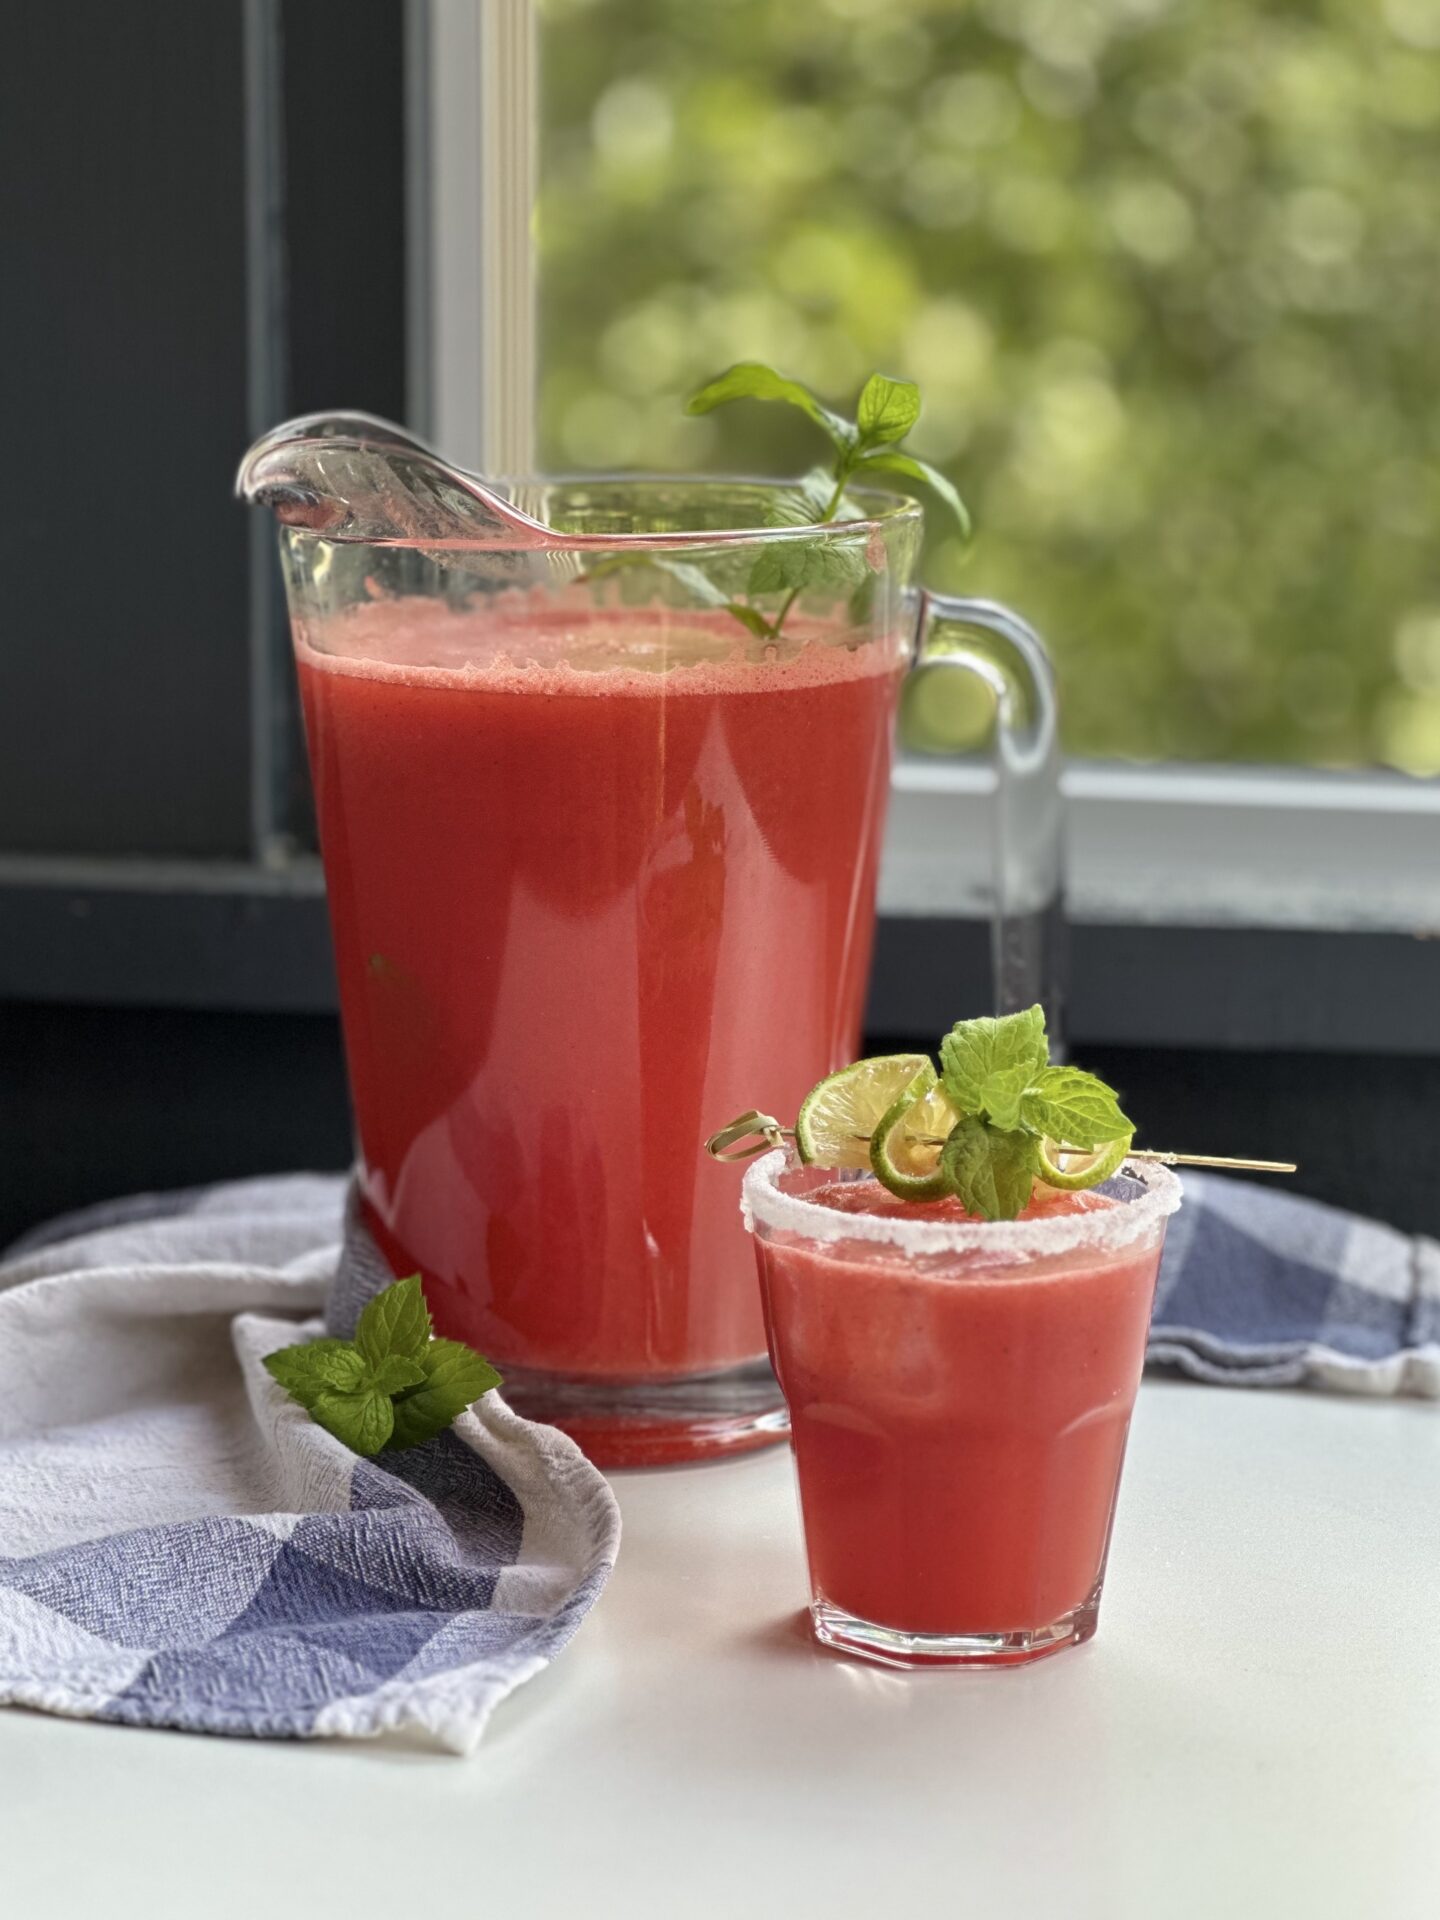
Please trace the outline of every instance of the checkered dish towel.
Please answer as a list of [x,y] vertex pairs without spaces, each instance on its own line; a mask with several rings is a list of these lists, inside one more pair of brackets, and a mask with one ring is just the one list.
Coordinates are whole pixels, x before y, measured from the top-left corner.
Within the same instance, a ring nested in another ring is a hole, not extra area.
[[1222,1384],[1261,1386],[1306,1384],[1372,1394],[1409,1393],[1440,1398],[1440,1244],[1286,1192],[1225,1178],[1188,1173],[1184,1182],[1185,1205],[1170,1219],[1150,1336],[1149,1359],[1177,1365],[1195,1378]]
[[475,1748],[492,1707],[564,1646],[603,1587],[618,1549],[619,1515],[608,1485],[565,1436],[517,1417],[492,1393],[444,1434],[417,1448],[362,1460],[308,1418],[262,1367],[265,1354],[323,1330],[316,1316],[329,1299],[332,1332],[350,1334],[362,1303],[391,1279],[352,1213],[342,1231],[343,1181],[299,1175],[105,1206],[29,1235],[0,1266],[0,1702],[130,1724],[256,1735],[339,1736],[413,1728],[459,1754]]

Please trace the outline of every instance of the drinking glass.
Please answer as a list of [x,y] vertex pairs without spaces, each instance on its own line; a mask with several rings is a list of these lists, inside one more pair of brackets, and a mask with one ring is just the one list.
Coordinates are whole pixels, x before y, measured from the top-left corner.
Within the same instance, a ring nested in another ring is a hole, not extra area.
[[1096,1632],[1110,1536],[1168,1216],[1180,1203],[1180,1182],[1162,1166],[1133,1162],[1091,1196],[1038,1191],[1037,1217],[1002,1223],[956,1217],[952,1203],[913,1205],[889,1198],[868,1175],[801,1165],[784,1149],[754,1162],[742,1185],[745,1220],[754,1233],[771,1357],[788,1403],[817,1639],[846,1652],[894,1666],[1017,1664],[1086,1640]]
[[859,1048],[897,699],[906,674],[978,674],[995,694],[995,995],[1002,1010],[1041,1000],[1057,1023],[1060,853],[1055,700],[1045,651],[1027,625],[1002,608],[913,588],[923,515],[911,499],[856,490],[852,517],[821,527],[792,524],[795,493],[781,482],[681,477],[480,482],[382,421],[336,414],[289,422],[257,443],[242,466],[239,490],[277,515],[329,900],[364,1219],[397,1274],[420,1271],[439,1331],[472,1342],[497,1363],[516,1407],[569,1429],[602,1465],[686,1459],[767,1442],[786,1425],[733,1194],[701,1153],[716,1118],[757,1103],[782,1114]]

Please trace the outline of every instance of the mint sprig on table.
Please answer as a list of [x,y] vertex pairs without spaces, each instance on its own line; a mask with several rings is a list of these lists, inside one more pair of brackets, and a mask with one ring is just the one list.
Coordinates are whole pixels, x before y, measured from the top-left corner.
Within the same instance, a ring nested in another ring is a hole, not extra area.
[[1014,1220],[1029,1202],[1036,1180],[1067,1191],[1096,1185],[1117,1171],[1135,1132],[1114,1091],[1099,1077],[1075,1067],[1051,1065],[1043,1010],[1037,1005],[1015,1015],[958,1022],[940,1043],[940,1073],[923,1055],[895,1055],[862,1060],[819,1083],[802,1105],[794,1134],[802,1161],[825,1166],[868,1167],[891,1192],[910,1201],[953,1196],[971,1213],[989,1220]]
[[[703,386],[689,400],[686,411],[695,416],[744,398],[777,402],[799,409],[829,438],[834,451],[830,465],[815,468],[781,496],[774,513],[774,524],[784,526],[824,525],[835,520],[852,479],[894,474],[929,486],[952,512],[963,534],[969,535],[970,519],[959,493],[945,475],[899,446],[921,415],[921,398],[916,383],[873,372],[861,389],[853,421],[832,410],[804,385],[759,362],[740,362]],[[702,596],[722,606],[759,638],[776,639],[798,595],[808,586],[858,586],[867,571],[864,557],[852,543],[818,540],[807,542],[778,541],[764,547],[753,563],[745,589],[751,598],[782,591],[787,595],[773,618],[753,605],[715,592]]]
[[266,1369],[315,1421],[353,1451],[364,1456],[416,1446],[442,1432],[481,1395],[502,1383],[500,1374],[479,1354],[462,1342],[435,1337],[418,1275],[397,1281],[371,1300],[360,1314],[354,1340],[324,1339],[281,1349],[265,1358]]

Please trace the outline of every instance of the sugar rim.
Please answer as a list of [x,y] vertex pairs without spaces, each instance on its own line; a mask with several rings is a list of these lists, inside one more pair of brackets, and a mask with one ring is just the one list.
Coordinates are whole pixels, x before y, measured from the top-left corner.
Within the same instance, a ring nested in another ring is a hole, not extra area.
[[911,1255],[982,1252],[1005,1258],[1038,1258],[1082,1248],[1115,1249],[1156,1231],[1182,1203],[1182,1185],[1174,1173],[1159,1163],[1127,1160],[1120,1171],[1146,1189],[1141,1195],[1114,1207],[1030,1221],[948,1223],[886,1215],[839,1212],[780,1190],[776,1182],[779,1174],[800,1164],[790,1152],[781,1148],[753,1162],[742,1184],[742,1214],[747,1230],[754,1232],[758,1224],[822,1243],[865,1241],[892,1245]]

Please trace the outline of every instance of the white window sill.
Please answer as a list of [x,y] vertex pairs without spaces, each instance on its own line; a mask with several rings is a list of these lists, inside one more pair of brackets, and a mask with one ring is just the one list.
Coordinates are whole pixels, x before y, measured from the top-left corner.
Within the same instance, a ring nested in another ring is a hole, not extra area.
[[[1068,912],[1081,923],[1365,931],[1440,937],[1440,784],[1395,776],[1213,767],[1135,767],[1081,762],[1070,765],[1063,779],[1068,806]],[[893,916],[980,917],[987,913],[991,774],[981,763],[910,756],[896,770],[880,891],[881,912]]]

